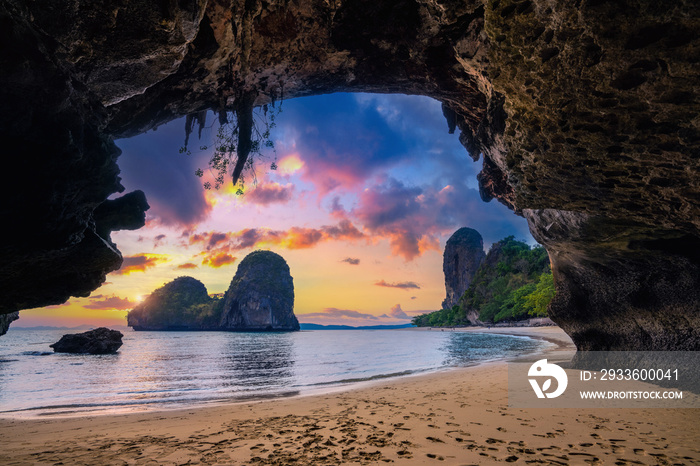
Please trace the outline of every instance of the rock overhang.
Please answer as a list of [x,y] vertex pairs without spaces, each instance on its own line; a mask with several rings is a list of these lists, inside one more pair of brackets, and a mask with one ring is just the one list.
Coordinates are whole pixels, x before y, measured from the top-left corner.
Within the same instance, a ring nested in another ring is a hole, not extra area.
[[[693,247],[700,237],[699,162],[700,132],[697,64],[700,52],[698,4],[687,0],[663,6],[648,1],[600,2],[491,1],[445,2],[318,2],[204,1],[165,6],[130,0],[116,7],[66,0],[44,10],[5,0],[0,11],[5,30],[3,42],[25,53],[19,57],[3,46],[4,98],[12,114],[47,103],[38,97],[22,99],[20,93],[41,95],[41,87],[55,88],[46,115],[38,115],[38,125],[4,115],[3,134],[11,149],[27,155],[37,132],[54,126],[46,145],[60,148],[63,160],[89,161],[100,170],[71,162],[72,172],[59,172],[63,182],[42,194],[9,194],[27,209],[46,212],[42,225],[21,225],[36,240],[29,244],[19,234],[7,256],[17,262],[49,265],[68,260],[55,252],[72,248],[79,258],[90,256],[79,244],[96,231],[92,225],[94,209],[119,187],[112,139],[140,133],[174,118],[206,109],[226,110],[245,92],[255,92],[257,105],[276,99],[339,91],[392,92],[427,95],[442,101],[461,133],[460,139],[474,158],[484,157],[479,189],[484,200],[496,199],[528,218],[534,236],[548,248],[563,299],[552,314],[582,348],[614,348],[616,338],[624,348],[699,347],[697,298],[685,289],[698,279],[698,259],[685,248],[662,246],[678,240]],[[629,300],[605,307],[610,318],[593,332],[576,330],[595,305],[584,297],[605,286],[605,276],[615,276]],[[82,275],[60,278],[73,294],[90,292],[119,261],[118,253],[109,253],[101,265],[86,259]],[[643,299],[625,276],[656,276],[665,283],[674,269],[685,277],[681,288],[668,287],[655,298]],[[614,323],[643,316],[621,336],[609,331]],[[685,303],[658,304],[671,296],[685,296]],[[69,204],[56,198],[55,192],[74,193]],[[46,305],[66,298],[59,294],[44,298]],[[54,173],[51,159],[43,160],[46,173]],[[16,218],[19,212],[8,206],[5,215]],[[39,258],[35,244],[48,244]],[[28,164],[17,162],[13,170],[26,170]],[[3,310],[21,308],[21,299]],[[4,271],[2,277],[20,277]]]

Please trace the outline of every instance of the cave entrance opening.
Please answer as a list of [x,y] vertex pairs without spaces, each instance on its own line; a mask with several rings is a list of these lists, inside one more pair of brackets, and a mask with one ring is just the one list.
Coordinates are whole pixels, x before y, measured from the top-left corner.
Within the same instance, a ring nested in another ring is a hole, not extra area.
[[199,115],[202,126],[189,135],[187,150],[182,150],[190,120],[182,118],[135,137],[116,141],[123,152],[118,161],[126,190],[143,189],[150,205],[146,226],[138,230],[113,232],[112,238],[124,255],[124,263],[93,296],[111,296],[120,317],[152,291],[179,276],[191,276],[204,283],[210,294],[225,293],[241,259],[256,249],[269,249],[283,256],[290,266],[295,288],[295,312],[301,323],[362,325],[407,324],[414,315],[438,309],[445,296],[442,250],[446,241],[455,230],[466,225],[481,232],[486,247],[511,234],[534,245],[525,221],[497,202],[484,203],[479,196],[476,176],[482,165],[473,162],[455,134],[450,134],[439,102],[427,97],[392,94],[338,94],[290,99],[277,104],[275,125],[269,136],[275,148],[264,148],[254,167],[256,184],[248,171],[243,189],[228,178],[219,189],[214,189],[215,171],[207,168],[216,144],[219,121],[216,114]]

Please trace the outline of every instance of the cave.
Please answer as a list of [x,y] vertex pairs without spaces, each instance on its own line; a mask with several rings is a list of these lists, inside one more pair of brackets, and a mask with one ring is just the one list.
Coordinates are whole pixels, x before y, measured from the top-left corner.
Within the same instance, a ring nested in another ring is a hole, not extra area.
[[114,140],[139,134],[171,120],[209,110],[221,113],[246,103],[257,107],[281,99],[343,91],[425,95],[440,101],[450,130],[457,131],[468,153],[484,164],[478,179],[482,200],[500,202],[527,219],[532,235],[549,251],[557,292],[549,313],[582,350],[700,350],[700,182],[700,130],[697,64],[700,59],[700,4],[689,0],[664,5],[644,0],[552,2],[542,0],[390,1],[159,1],[90,2],[63,0],[41,5],[13,0],[1,0],[0,11],[0,101],[4,105],[0,125],[4,156],[2,216],[5,220],[0,271],[0,312],[5,322],[22,309],[61,303],[71,296],[86,296],[105,281],[106,274],[119,268],[122,257],[109,232],[142,227],[148,199],[137,191],[108,201],[121,187]]

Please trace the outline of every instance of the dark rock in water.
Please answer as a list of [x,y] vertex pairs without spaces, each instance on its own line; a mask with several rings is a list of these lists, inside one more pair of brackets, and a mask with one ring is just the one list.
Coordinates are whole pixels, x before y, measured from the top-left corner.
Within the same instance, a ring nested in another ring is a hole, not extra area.
[[19,312],[13,312],[15,313],[4,314],[0,314],[0,336],[5,334],[9,328],[10,324],[15,320],[19,319]]
[[446,298],[442,304],[442,309],[451,308],[458,304],[460,298],[471,282],[475,274],[485,257],[485,253],[483,249],[483,240],[478,231],[470,228],[459,228],[448,240],[445,247],[443,258],[443,271],[445,276]]
[[123,335],[121,332],[102,327],[82,333],[65,335],[56,343],[50,346],[55,352],[89,354],[108,354],[115,353],[122,345],[122,339]]
[[128,313],[127,318],[128,325],[136,330],[210,330],[218,328],[221,315],[221,306],[223,300],[210,297],[204,284],[192,277],[182,276],[156,290],[147,298]]
[[241,261],[224,299],[224,308],[221,323],[221,328],[227,330],[240,330],[263,331],[275,330],[282,331],[295,331],[300,329],[298,321],[293,312],[294,302],[294,290],[293,279],[286,261],[278,254],[268,251],[254,251]]

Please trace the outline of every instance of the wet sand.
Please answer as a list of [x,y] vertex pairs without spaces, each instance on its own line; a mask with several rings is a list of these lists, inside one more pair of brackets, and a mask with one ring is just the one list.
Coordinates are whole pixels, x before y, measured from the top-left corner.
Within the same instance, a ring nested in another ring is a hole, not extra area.
[[[700,426],[697,409],[517,409],[508,407],[506,362],[496,363],[363,384],[351,390],[291,398],[166,411],[115,415],[20,420],[0,419],[0,464],[61,464],[70,465],[93,464],[222,464],[328,465],[343,464],[489,464],[499,462],[559,464],[700,464]],[[549,351],[572,351],[570,340],[560,329],[550,328],[497,328],[488,332],[529,335],[559,343]]]

